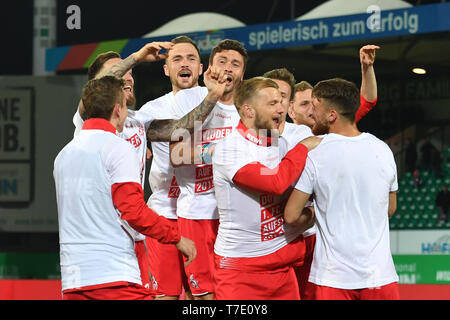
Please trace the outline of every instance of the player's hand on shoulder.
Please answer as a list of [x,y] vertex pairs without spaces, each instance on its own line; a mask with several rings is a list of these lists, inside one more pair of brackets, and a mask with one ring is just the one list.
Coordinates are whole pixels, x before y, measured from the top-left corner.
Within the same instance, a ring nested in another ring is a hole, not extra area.
[[306,138],[301,141],[300,143],[306,146],[310,152],[312,150],[319,145],[322,140],[323,139],[315,136],[311,136],[311,137]]
[[175,245],[178,250],[188,259],[185,263],[185,267],[189,265],[195,258],[197,254],[195,243],[191,240],[182,236],[181,235],[180,241]]

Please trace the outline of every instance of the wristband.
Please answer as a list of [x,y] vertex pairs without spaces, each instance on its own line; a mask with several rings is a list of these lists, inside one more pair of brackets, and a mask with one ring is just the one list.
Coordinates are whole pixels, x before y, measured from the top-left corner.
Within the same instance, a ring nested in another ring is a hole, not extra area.
[[209,150],[212,145],[212,143],[209,143],[202,146],[202,148],[201,159],[204,164],[211,164],[212,162],[212,158],[210,152],[209,154]]

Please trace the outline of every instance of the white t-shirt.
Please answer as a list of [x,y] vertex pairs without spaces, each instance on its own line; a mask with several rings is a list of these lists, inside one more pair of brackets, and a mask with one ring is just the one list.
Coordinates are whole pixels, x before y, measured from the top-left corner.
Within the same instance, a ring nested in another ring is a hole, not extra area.
[[390,249],[388,211],[389,193],[398,190],[396,166],[392,152],[386,144],[371,134],[363,133],[355,137],[347,137],[336,134],[325,135],[320,145],[310,152],[303,172],[295,188],[309,194],[315,193],[315,208],[317,231],[315,248],[309,281],[319,285],[345,289],[352,289],[376,287],[398,281]]
[[[146,122],[141,122],[140,119],[135,116],[136,111],[128,109],[128,115],[125,121],[122,133],[117,133],[117,135],[130,143],[134,148],[134,150],[140,161],[140,167],[141,183],[143,189],[145,182],[144,177],[145,173],[146,153],[147,146],[146,129],[150,123],[155,119],[147,116]],[[84,122],[79,113],[78,108],[73,118],[73,122],[75,126],[74,137],[76,137],[80,132],[83,126]]]
[[304,139],[313,135],[311,128],[305,125],[298,125],[293,123],[285,122],[284,128],[282,133],[281,136],[285,138],[288,143],[288,147],[290,151],[293,148],[300,142]]
[[[141,184],[143,189],[145,184],[145,174],[146,154],[147,146],[146,129],[150,123],[155,119],[147,116],[146,122],[141,122],[135,115],[135,111],[128,109],[128,115],[124,123],[124,126],[122,132],[116,132],[116,135],[127,141],[132,145],[140,164],[139,171]],[[81,132],[84,122],[79,113],[78,108],[73,118],[73,122],[75,126],[74,137],[75,137]],[[145,240],[145,236],[137,232],[135,234],[135,241],[141,241]]]
[[301,234],[297,229],[284,224],[283,208],[292,189],[290,188],[281,196],[277,196],[245,190],[234,184],[233,178],[237,171],[249,163],[258,162],[271,169],[277,166],[288,150],[287,141],[283,138],[278,138],[278,143],[270,146],[259,145],[252,140],[244,137],[237,129],[226,138],[216,145],[213,155],[214,180],[216,196],[220,219],[218,233],[215,244],[215,253],[222,256],[231,257],[255,257],[267,255],[280,249],[293,240]]
[[[205,165],[189,165],[176,168],[175,173],[180,189],[180,194],[177,204],[177,213],[179,217],[196,220],[209,219],[219,219],[216,200],[214,193],[213,174],[213,168],[211,164]],[[218,102],[202,125],[202,143],[216,143],[224,138],[233,131],[240,119],[239,115],[234,105],[225,105]],[[200,104],[208,94],[207,88],[202,87],[201,90],[186,89],[179,92],[176,96],[177,104],[174,106],[178,109],[174,112],[178,117],[182,117],[192,109],[192,105],[196,106]]]
[[116,210],[113,204],[111,192],[111,186],[116,183],[131,182],[141,183],[139,172],[140,164],[131,145],[111,132],[100,130],[82,130],[69,144],[67,144],[57,156],[54,163],[54,175],[57,199],[60,247],[60,259],[63,290],[114,282],[123,281],[141,284],[140,272],[134,249],[134,243],[135,231],[125,221],[120,218],[120,212]]
[[[169,154],[169,142],[152,142],[152,162],[149,174],[149,182],[152,192],[148,200],[148,206],[160,215],[170,219],[177,219],[176,205],[180,190],[174,173],[174,169],[171,164]],[[148,102],[141,107],[141,109],[135,112],[135,117],[143,123],[150,123],[154,119],[175,119],[179,118],[173,112],[173,107],[176,102],[174,93],[170,92],[163,96],[154,100]]]
[[[281,136],[287,140],[289,151],[293,148],[300,142],[304,139],[313,135],[311,128],[305,125],[299,125],[292,123],[286,122]],[[316,233],[316,225],[306,230],[303,234],[304,238],[310,236]],[[312,202],[308,201],[307,206],[311,206]]]

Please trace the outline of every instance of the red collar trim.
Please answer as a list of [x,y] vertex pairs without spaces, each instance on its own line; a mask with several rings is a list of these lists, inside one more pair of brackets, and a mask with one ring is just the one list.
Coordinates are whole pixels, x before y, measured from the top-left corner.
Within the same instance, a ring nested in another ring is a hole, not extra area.
[[272,142],[272,138],[270,137],[263,137],[265,136],[259,137],[261,136],[256,135],[255,130],[251,129],[249,129],[241,122],[243,121],[239,121],[237,128],[237,131],[247,140],[257,145],[262,146],[270,147]]
[[100,118],[93,118],[86,120],[83,125],[82,130],[102,130],[116,134],[116,128],[108,121],[104,119]]

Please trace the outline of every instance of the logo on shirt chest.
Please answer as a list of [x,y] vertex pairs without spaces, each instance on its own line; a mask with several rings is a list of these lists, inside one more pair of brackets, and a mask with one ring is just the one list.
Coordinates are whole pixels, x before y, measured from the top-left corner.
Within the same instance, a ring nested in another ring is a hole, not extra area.
[[214,187],[213,180],[213,174],[212,165],[204,165],[202,166],[196,166],[195,170],[196,174],[195,189],[195,193],[200,193],[205,192],[210,190]]
[[132,144],[135,148],[138,148],[142,143],[142,141],[138,134],[137,133],[135,134],[130,138],[129,139],[125,139]]
[[268,241],[277,238],[285,233],[284,228],[284,221],[283,214],[285,203],[285,201],[280,201],[279,197],[274,197],[276,196],[265,194],[260,195],[261,219],[261,241]]
[[205,143],[224,139],[226,136],[232,132],[232,128],[230,125],[230,127],[206,129],[202,130],[202,142]]

